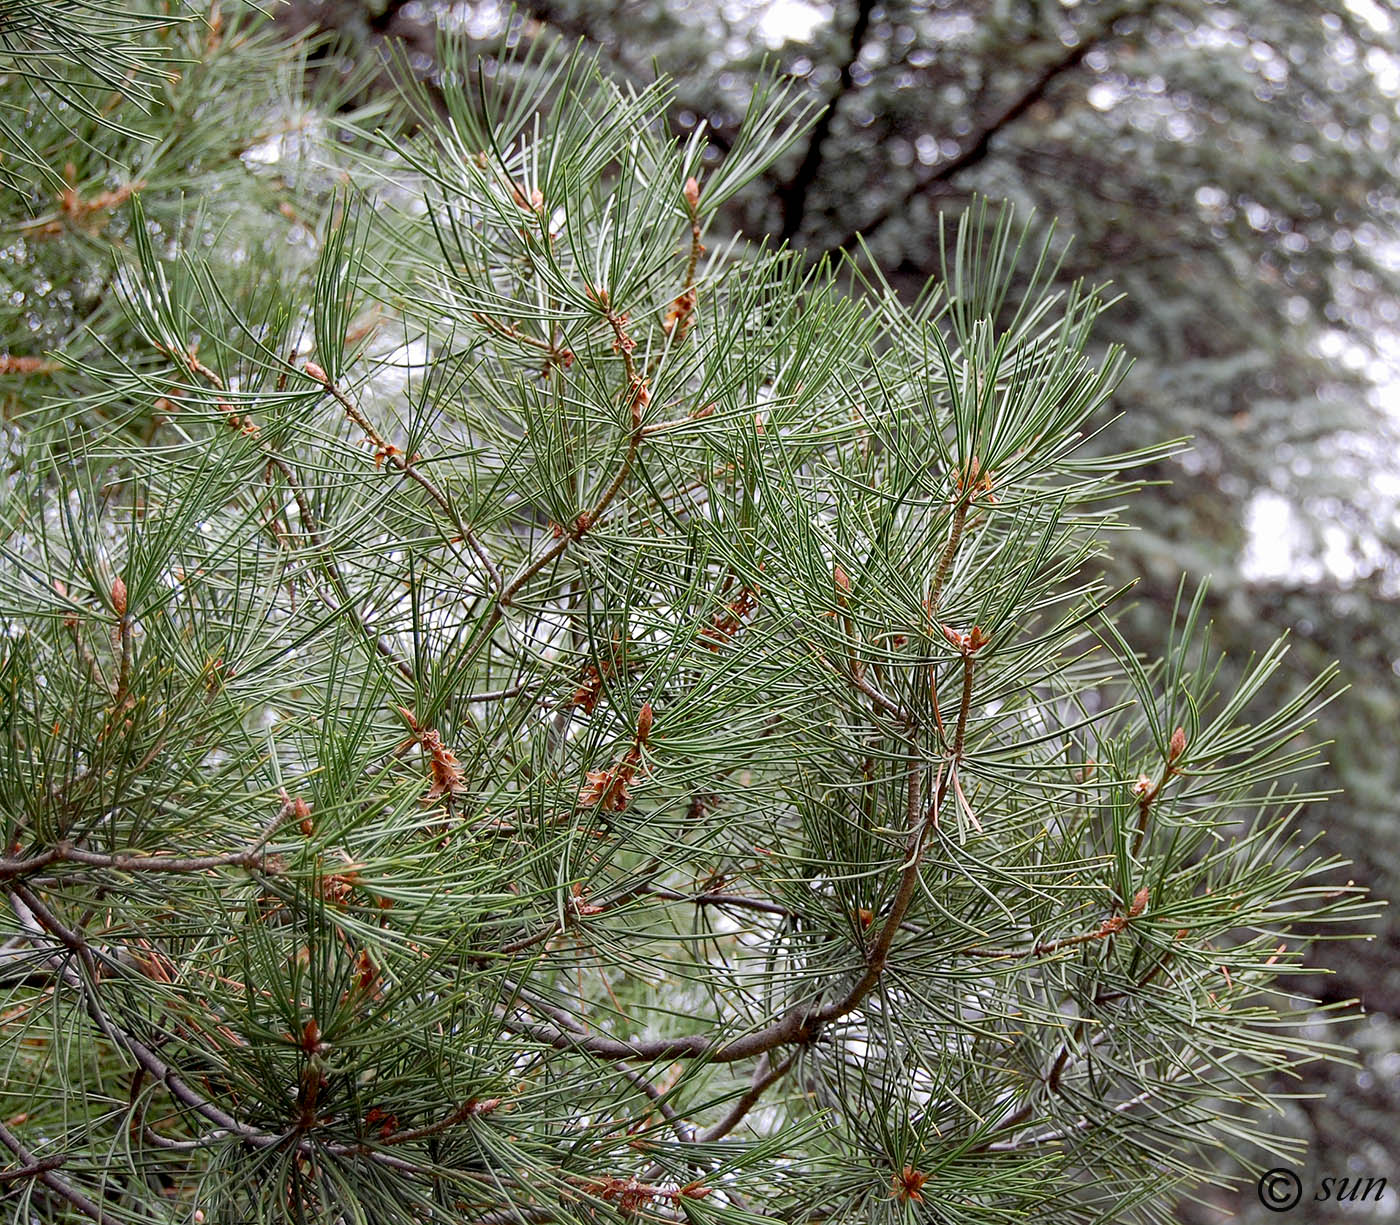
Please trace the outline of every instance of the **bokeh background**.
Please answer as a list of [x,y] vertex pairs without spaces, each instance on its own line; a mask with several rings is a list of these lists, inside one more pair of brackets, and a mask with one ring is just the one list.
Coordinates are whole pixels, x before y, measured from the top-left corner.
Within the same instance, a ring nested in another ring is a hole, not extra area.
[[[954,219],[975,193],[1013,200],[1058,223],[1066,281],[1110,282],[1124,297],[1102,324],[1102,341],[1122,343],[1136,363],[1120,397],[1116,442],[1191,436],[1192,448],[1150,475],[1158,481],[1129,512],[1140,530],[1119,540],[1113,567],[1142,579],[1127,627],[1145,649],[1162,642],[1181,576],[1209,579],[1217,638],[1240,662],[1287,630],[1294,683],[1336,658],[1351,689],[1324,713],[1318,736],[1334,741],[1326,773],[1304,781],[1342,790],[1304,819],[1325,848],[1353,861],[1345,873],[1386,899],[1400,898],[1400,621],[1400,214],[1396,186],[1400,88],[1400,8],[1374,0],[664,0],[533,0],[513,8],[486,0],[289,0],[280,17],[290,28],[337,33],[321,71],[347,74],[367,60],[432,81],[441,29],[478,40],[486,69],[500,41],[581,40],[618,76],[643,84],[663,72],[677,83],[671,122],[680,135],[705,122],[717,156],[734,135],[756,75],[777,70],[828,107],[808,138],[730,210],[731,228],[811,251],[873,256],[898,290],[913,295],[938,268],[940,213]],[[1363,1222],[1400,1216],[1400,926],[1390,912],[1366,942],[1318,944],[1309,959],[1322,973],[1289,984],[1324,1001],[1359,1000],[1363,1014],[1343,1034],[1358,1050],[1356,1067],[1319,1066],[1290,1087],[1300,1095],[1274,1129],[1310,1143],[1305,1185],[1324,1175],[1362,1174],[1391,1180],[1379,1205],[1304,1203],[1300,1220]],[[1230,1190],[1224,1179],[1176,1209],[1181,1222],[1273,1220],[1248,1188]]]

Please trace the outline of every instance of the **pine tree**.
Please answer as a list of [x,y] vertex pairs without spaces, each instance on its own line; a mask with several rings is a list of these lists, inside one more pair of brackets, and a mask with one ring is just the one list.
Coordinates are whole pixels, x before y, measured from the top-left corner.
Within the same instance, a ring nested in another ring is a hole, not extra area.
[[[11,456],[0,517],[5,1066],[0,1133],[19,1219],[225,1222],[834,1221],[1149,1220],[1221,1150],[1270,1150],[1268,1076],[1344,1051],[1292,1023],[1275,978],[1299,967],[1307,930],[1353,935],[1370,907],[1296,831],[1313,714],[1337,689],[1330,669],[1279,698],[1280,643],[1221,688],[1201,591],[1181,596],[1174,632],[1154,659],[1133,652],[1114,623],[1126,600],[1096,565],[1140,472],[1172,444],[1107,456],[1087,444],[1109,422],[1124,355],[1091,346],[1102,294],[1055,287],[1056,255],[1025,220],[983,203],[944,245],[941,276],[910,306],[877,275],[722,236],[715,218],[814,122],[790,89],[764,81],[721,161],[667,131],[668,84],[620,85],[587,58],[535,47],[483,70],[460,44],[444,46],[440,95],[405,86],[403,121],[377,132],[343,81],[310,102],[285,86],[333,48],[277,44],[253,11],[166,24],[152,5],[92,36],[168,75],[113,108],[31,109],[7,207],[56,245],[15,249],[15,281],[45,278],[44,258],[109,271],[91,311],[31,287],[36,354],[7,341]],[[92,61],[11,73],[6,101],[90,87]],[[279,126],[275,183],[248,158]]]

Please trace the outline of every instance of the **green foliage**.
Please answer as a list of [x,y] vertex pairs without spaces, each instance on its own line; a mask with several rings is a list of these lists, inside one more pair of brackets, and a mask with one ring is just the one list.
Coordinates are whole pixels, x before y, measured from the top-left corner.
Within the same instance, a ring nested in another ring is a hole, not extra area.
[[[1121,343],[1135,361],[1114,402],[1124,411],[1105,447],[1186,434],[1193,446],[1150,473],[1163,482],[1124,512],[1141,530],[1116,540],[1110,582],[1142,576],[1124,631],[1140,649],[1153,650],[1166,634],[1181,571],[1212,578],[1209,610],[1233,655],[1263,650],[1283,631],[1295,640],[1275,696],[1336,658],[1353,696],[1323,712],[1318,734],[1338,746],[1308,782],[1345,793],[1301,820],[1355,865],[1345,873],[1390,898],[1400,892],[1400,757],[1386,728],[1394,726],[1400,557],[1395,470],[1397,155],[1400,25],[1394,5],[1313,0],[846,0],[828,5],[715,5],[683,0],[613,6],[574,0],[528,0],[521,37],[584,39],[631,79],[649,81],[653,64],[676,79],[675,131],[703,120],[719,156],[765,58],[830,107],[831,120],[735,201],[729,223],[750,233],[779,233],[811,252],[864,247],[908,298],[937,270],[939,225],[954,225],[976,193],[1007,198],[1057,220],[1069,247],[1060,278],[1111,281],[1124,300],[1098,323],[1098,341]],[[1394,1052],[1400,1048],[1400,934],[1392,920],[1375,942],[1318,949],[1311,961],[1331,971],[1326,999],[1362,998],[1370,1018],[1349,1033],[1370,1052],[1364,1070],[1315,1069],[1290,1088],[1322,1099],[1293,1105],[1277,1128],[1308,1140],[1313,1171],[1397,1166]],[[1252,1192],[1179,1207],[1180,1219],[1205,1225],[1232,1211],[1253,1222],[1272,1220]],[[506,18],[493,4],[467,3],[452,10],[479,32]],[[1266,546],[1291,545],[1267,571],[1250,564],[1257,532]],[[1290,507],[1286,526],[1254,518],[1261,505]],[[418,8],[424,27],[441,10]],[[393,32],[414,36],[406,16]]]
[[[7,158],[0,165],[5,187],[22,188],[26,171],[43,176],[56,190],[65,186],[43,149],[32,144],[26,112],[62,116],[63,127],[81,141],[76,125],[139,138],[140,134],[113,115],[115,95],[132,97],[146,110],[154,100],[154,92],[167,71],[168,48],[149,35],[190,18],[186,15],[156,14],[143,7],[118,8],[85,0],[7,0],[0,8],[0,73],[29,86],[28,97],[22,93],[0,113],[0,137],[5,140]],[[20,161],[18,173],[11,163]]]
[[1157,1220],[1165,1197],[1250,1140],[1271,1153],[1268,1077],[1344,1050],[1300,1030],[1276,979],[1301,968],[1302,930],[1350,936],[1371,908],[1296,831],[1313,716],[1336,690],[1330,669],[1280,697],[1281,643],[1223,686],[1200,595],[1180,600],[1170,641],[1150,658],[1127,646],[1101,560],[1134,477],[1175,448],[1092,446],[1125,374],[1121,353],[1092,342],[1105,301],[1091,286],[1059,287],[1055,251],[1010,212],[978,205],[944,246],[940,277],[911,308],[872,273],[712,238],[718,211],[801,139],[813,120],[788,87],[764,81],[722,162],[666,132],[669,85],[621,86],[582,55],[498,61],[489,75],[446,47],[440,117],[417,96],[418,134],[372,140],[347,117],[338,155],[363,194],[320,192],[315,265],[286,272],[162,225],[160,192],[133,193],[110,292],[116,341],[60,359],[78,391],[26,412],[4,494],[0,738],[4,1145],[27,1172],[10,1187],[21,1211],[54,1220],[594,1222],[622,1217],[703,1222]]

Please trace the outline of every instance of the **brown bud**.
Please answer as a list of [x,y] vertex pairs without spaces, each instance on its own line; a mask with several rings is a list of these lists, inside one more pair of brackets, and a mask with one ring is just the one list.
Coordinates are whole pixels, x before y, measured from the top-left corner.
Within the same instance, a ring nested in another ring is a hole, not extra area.
[[293,815],[299,822],[299,828],[304,836],[310,836],[314,831],[314,826],[311,817],[311,806],[298,796],[293,802]]
[[304,362],[304,370],[309,376],[321,383],[328,386],[330,385],[330,380],[324,369],[317,364],[311,361]]
[[1183,728],[1179,726],[1174,730],[1170,739],[1168,761],[1174,763],[1184,753],[1187,743],[1186,735]]
[[513,198],[516,205],[523,210],[529,211],[533,210],[537,211],[541,209],[543,204],[543,196],[541,191],[537,188],[532,189],[528,198],[519,185],[512,185]]
[[1129,918],[1135,918],[1142,914],[1147,907],[1150,895],[1148,887],[1143,887],[1134,896],[1128,911]]
[[651,703],[647,702],[642,706],[638,716],[637,729],[637,738],[639,743],[646,744],[655,720]]
[[915,1202],[924,1203],[923,1189],[928,1181],[929,1176],[916,1168],[906,1165],[893,1180],[893,1196],[901,1203]]
[[684,185],[683,192],[685,200],[692,211],[698,208],[700,193],[698,181],[693,177],[688,177]]
[[839,596],[849,595],[851,591],[851,583],[844,569],[838,564],[834,568],[834,578],[838,591]]
[[306,1021],[301,1038],[301,1047],[309,1053],[314,1053],[320,1041],[319,1028],[317,1021],[313,1018]]
[[111,589],[111,597],[115,610],[119,616],[125,616],[128,608],[128,598],[126,585],[119,575],[114,579]]
[[634,381],[632,388],[631,414],[634,427],[641,427],[643,413],[650,401],[650,394],[646,383],[644,379],[637,377]]

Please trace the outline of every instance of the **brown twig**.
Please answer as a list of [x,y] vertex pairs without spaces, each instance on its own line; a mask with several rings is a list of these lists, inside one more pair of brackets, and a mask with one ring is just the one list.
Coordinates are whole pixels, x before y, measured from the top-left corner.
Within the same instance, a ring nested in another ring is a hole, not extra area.
[[163,855],[103,854],[85,850],[68,841],[62,841],[37,854],[24,858],[0,858],[0,880],[8,880],[28,875],[56,863],[70,863],[95,868],[127,872],[195,873],[227,867],[255,868],[265,860],[265,847],[277,830],[293,812],[293,801],[287,800],[253,843],[237,851],[212,856],[186,857]]
[[1135,896],[1126,914],[1111,916],[1101,921],[1100,926],[1094,930],[1035,944],[1027,949],[988,949],[972,947],[961,950],[963,955],[992,959],[1037,957],[1051,954],[1062,949],[1085,943],[1103,940],[1121,931],[1134,919],[1138,918],[1146,908],[1149,898],[1149,891],[1145,886]]
[[0,375],[29,375],[54,373],[62,368],[61,363],[40,357],[11,355],[7,353],[0,353]]
[[461,518],[448,496],[416,466],[416,457],[408,457],[387,441],[349,398],[316,363],[307,361],[303,368],[310,377],[322,385],[340,405],[350,420],[361,429],[376,448],[376,456],[397,469],[420,486],[437,505],[447,514],[453,525],[485,568],[493,586],[500,592],[503,584],[501,573],[475,533]]
[[637,455],[643,434],[642,413],[649,399],[645,382],[637,374],[630,350],[620,342],[628,339],[619,320],[624,318],[610,311],[608,316],[617,333],[627,375],[632,423],[623,460],[613,479],[592,508],[579,514],[574,522],[561,530],[557,540],[533,561],[528,564],[501,591],[497,607],[508,607],[517,593],[531,578],[565,551],[569,545],[587,533],[607,510],[627,479]]
[[32,1153],[7,1126],[0,1122],[0,1142],[25,1164],[25,1170],[7,1172],[2,1176],[6,1181],[28,1176],[35,1178],[51,1191],[98,1225],[117,1225],[116,1220],[80,1191],[54,1172],[56,1165],[62,1163],[63,1158],[37,1160]]

